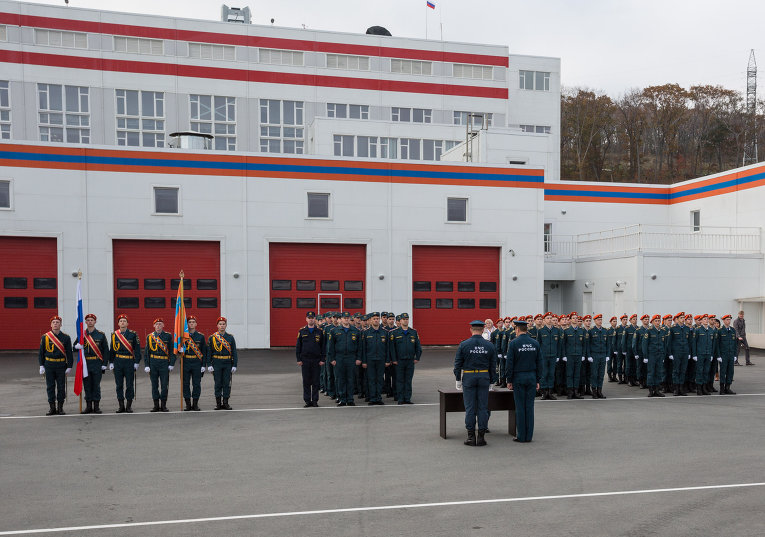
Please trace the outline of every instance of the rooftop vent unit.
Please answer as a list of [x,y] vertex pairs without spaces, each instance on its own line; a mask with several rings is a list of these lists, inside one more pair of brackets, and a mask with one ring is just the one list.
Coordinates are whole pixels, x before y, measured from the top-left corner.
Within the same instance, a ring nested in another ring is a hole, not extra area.
[[223,4],[221,8],[221,20],[224,22],[229,22],[247,24],[251,24],[251,12],[249,7],[240,8],[234,7],[228,7],[227,5]]
[[187,131],[169,133],[170,138],[169,147],[181,149],[204,150],[210,150],[212,147],[213,135]]
[[391,33],[385,28],[381,26],[371,26],[373,27],[369,27],[366,31],[366,34],[371,35],[391,36]]

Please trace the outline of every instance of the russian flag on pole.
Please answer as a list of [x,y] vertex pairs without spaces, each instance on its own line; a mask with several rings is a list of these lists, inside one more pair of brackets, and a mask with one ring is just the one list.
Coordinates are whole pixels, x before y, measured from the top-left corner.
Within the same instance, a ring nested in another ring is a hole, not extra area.
[[176,306],[173,341],[173,352],[177,354],[183,354],[185,341],[189,338],[188,325],[186,314],[183,294],[184,284],[184,275],[181,271],[176,302]]
[[[74,393],[78,396],[82,393],[83,383],[83,379],[88,376],[87,365],[84,355],[84,349],[80,349],[78,352],[75,372]],[[83,311],[81,291],[81,279],[78,279],[76,299],[77,311],[76,332],[78,335],[81,346],[84,345],[84,332]]]
[[426,1],[427,8],[428,7],[432,9],[436,9],[434,8],[436,7],[434,2]]

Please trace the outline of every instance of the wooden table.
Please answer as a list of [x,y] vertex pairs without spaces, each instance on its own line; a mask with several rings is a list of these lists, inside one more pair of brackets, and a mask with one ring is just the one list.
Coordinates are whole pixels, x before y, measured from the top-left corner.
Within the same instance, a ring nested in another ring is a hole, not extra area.
[[[506,388],[500,388],[494,387],[493,391],[489,391],[488,406],[489,411],[508,411],[508,434],[516,436],[516,424],[515,405],[513,391]],[[463,392],[451,387],[451,389],[439,388],[440,418],[440,436],[445,439],[447,438],[446,429],[446,416],[447,412],[465,412],[463,396]]]

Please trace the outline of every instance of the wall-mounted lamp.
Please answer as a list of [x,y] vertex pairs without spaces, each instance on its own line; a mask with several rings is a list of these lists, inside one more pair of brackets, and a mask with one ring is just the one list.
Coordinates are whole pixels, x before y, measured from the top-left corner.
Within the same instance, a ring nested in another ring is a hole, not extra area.
[[595,286],[595,283],[591,281],[585,281],[584,285],[586,288],[590,288]]
[[512,278],[513,281],[517,281],[518,280],[518,276],[517,275],[513,275]]
[[515,251],[513,249],[509,249],[511,250],[508,250],[508,253],[513,257],[517,256],[516,255]]
[[381,273],[377,275],[379,280],[384,280],[385,276],[385,275]]
[[234,272],[233,274],[233,278],[237,279],[238,277],[239,279],[240,275],[238,272]]
[[615,282],[615,286],[617,287],[621,287],[625,286],[627,282],[623,280],[618,280]]
[[561,214],[563,215],[567,214],[567,211],[565,210],[561,210]]
[[652,280],[656,280],[657,278],[657,274],[654,273],[650,275],[650,277]]

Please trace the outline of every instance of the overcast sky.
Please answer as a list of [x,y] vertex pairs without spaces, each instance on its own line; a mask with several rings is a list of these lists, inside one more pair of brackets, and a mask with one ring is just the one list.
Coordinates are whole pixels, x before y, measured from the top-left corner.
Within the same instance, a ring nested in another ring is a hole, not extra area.
[[[717,84],[741,91],[745,90],[746,70],[750,49],[755,49],[765,72],[765,2],[753,0],[528,0],[435,0],[436,10],[426,9],[426,0],[235,0],[227,5],[239,7],[250,6],[255,24],[269,24],[272,17],[279,26],[362,33],[371,25],[383,25],[397,36],[424,38],[427,18],[429,39],[440,39],[440,26],[443,22],[443,40],[507,45],[511,53],[559,57],[562,61],[562,81],[565,86],[584,86],[618,96],[630,88],[674,82],[686,87],[695,84]],[[219,20],[221,0],[69,0],[72,6],[213,20]],[[63,4],[65,0],[29,0],[41,4]]]

